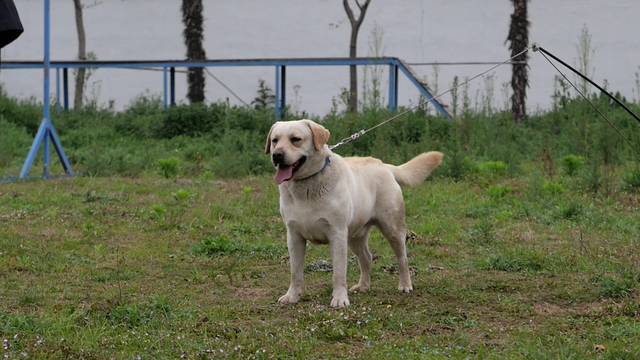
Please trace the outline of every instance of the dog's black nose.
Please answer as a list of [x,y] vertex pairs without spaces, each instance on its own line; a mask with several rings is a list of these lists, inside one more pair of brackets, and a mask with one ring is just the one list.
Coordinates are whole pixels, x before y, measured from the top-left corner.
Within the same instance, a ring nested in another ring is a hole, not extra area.
[[273,151],[272,158],[275,165],[279,164],[284,161],[284,159],[285,155],[283,151],[275,151],[274,153]]

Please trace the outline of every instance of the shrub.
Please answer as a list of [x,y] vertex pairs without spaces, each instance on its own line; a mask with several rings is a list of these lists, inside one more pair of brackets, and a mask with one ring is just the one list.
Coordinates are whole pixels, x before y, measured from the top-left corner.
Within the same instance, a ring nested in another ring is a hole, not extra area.
[[502,199],[512,192],[513,189],[510,186],[506,185],[503,186],[499,185],[491,185],[487,190],[487,194],[491,199],[496,200]]
[[178,173],[178,166],[180,159],[176,157],[168,157],[170,158],[157,159],[157,165],[159,166],[163,176],[167,179],[176,177]]
[[12,164],[14,159],[24,159],[29,150],[31,144],[33,140],[31,136],[29,136],[24,128],[7,121],[0,116],[0,168],[8,167]]
[[574,220],[580,217],[583,213],[583,206],[578,203],[573,202],[564,206],[559,206],[557,215],[560,219],[569,220]]
[[198,136],[210,132],[214,129],[214,125],[220,122],[221,117],[224,115],[222,110],[217,107],[207,107],[205,104],[199,103],[198,104],[174,106],[168,109],[162,123],[157,132],[157,137],[167,139],[182,135],[186,135],[192,137]]
[[640,189],[640,168],[635,168],[637,169],[628,170],[630,171],[626,172],[623,178],[624,183],[633,189]]
[[[391,164],[400,164],[425,151],[438,150],[445,154],[444,162],[434,174],[459,179],[471,171],[492,177],[509,175],[521,165],[540,157],[543,148],[552,159],[553,154],[573,154],[563,158],[561,165],[568,176],[580,176],[575,186],[597,193],[599,188],[610,189],[609,168],[636,160],[623,142],[604,134],[601,118],[586,116],[588,104],[580,99],[568,98],[551,111],[531,115],[528,121],[516,126],[507,112],[475,111],[468,103],[457,119],[447,120],[420,107],[336,150],[341,156],[373,156]],[[157,159],[180,155],[181,175],[198,177],[204,172],[220,177],[237,177],[268,173],[272,170],[267,158],[262,153],[264,138],[274,120],[273,110],[257,110],[241,106],[232,106],[227,103],[180,105],[164,110],[160,96],[145,94],[134,99],[123,111],[116,113],[109,109],[93,107],[71,112],[52,112],[52,120],[74,170],[95,176],[108,176],[112,175],[137,176],[157,165]],[[42,106],[33,99],[19,100],[9,97],[0,90],[0,121],[4,118],[0,136],[1,166],[16,166],[16,158],[23,159],[42,119]],[[336,107],[327,116],[316,119],[331,131],[331,145],[363,129],[369,129],[392,116],[386,108],[367,108],[361,113],[352,114]],[[633,143],[638,145],[637,123],[603,100],[595,99],[621,132]],[[640,175],[631,171],[620,180],[633,189],[640,183]],[[495,160],[472,166],[475,157]],[[9,130],[6,123],[14,125]]]
[[508,169],[508,165],[501,161],[488,161],[477,166],[477,171],[482,174],[486,174],[500,176],[506,176]]
[[470,171],[471,167],[471,162],[469,157],[464,156],[463,152],[457,151],[453,151],[445,155],[443,163],[439,166],[439,173],[445,176],[450,177],[456,180],[459,180],[465,176]]
[[563,170],[568,176],[572,177],[581,169],[584,162],[584,158],[580,156],[571,155],[567,155],[561,159],[561,165]]
[[18,126],[18,128],[25,128],[28,134],[33,137],[37,133],[43,117],[42,104],[38,104],[34,97],[26,100],[19,100],[14,98],[8,97],[4,90],[0,86],[0,119],[3,118],[7,121],[12,123]]
[[553,196],[558,195],[564,192],[565,190],[563,184],[559,182],[545,182],[543,186],[542,185],[542,190],[543,192]]

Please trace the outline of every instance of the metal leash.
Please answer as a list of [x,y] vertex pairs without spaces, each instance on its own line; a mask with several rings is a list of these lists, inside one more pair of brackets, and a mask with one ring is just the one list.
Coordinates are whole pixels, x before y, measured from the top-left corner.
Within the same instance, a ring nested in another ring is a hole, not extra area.
[[640,156],[640,151],[626,138],[622,134],[613,124],[590,100],[569,80],[565,74],[561,72],[551,60],[546,56],[548,55],[590,83],[613,100],[635,118],[640,124],[640,118],[625,105],[607,91],[587,77],[552,54],[547,51],[535,42],[532,46],[532,50],[535,52],[539,52],[556,70],[576,91],[580,96],[586,100],[589,104],[626,143]]
[[476,79],[505,64],[511,62],[515,58],[527,52],[531,48],[526,48],[521,52],[479,74],[435,96],[425,100],[417,105],[406,110],[374,126],[366,130],[361,130],[341,140],[336,144],[329,147],[330,151],[338,147],[346,144],[373,130],[410,112],[433,100],[441,97],[446,94],[451,92],[456,89],[467,84]]

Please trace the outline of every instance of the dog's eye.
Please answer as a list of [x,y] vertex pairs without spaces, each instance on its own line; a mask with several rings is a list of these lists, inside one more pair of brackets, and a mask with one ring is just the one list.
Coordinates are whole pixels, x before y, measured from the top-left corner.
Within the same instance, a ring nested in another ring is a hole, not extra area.
[[272,143],[276,143],[279,141],[277,140],[279,139],[275,138],[271,140]]
[[292,143],[295,143],[301,141],[301,138],[295,137],[293,137],[290,139]]

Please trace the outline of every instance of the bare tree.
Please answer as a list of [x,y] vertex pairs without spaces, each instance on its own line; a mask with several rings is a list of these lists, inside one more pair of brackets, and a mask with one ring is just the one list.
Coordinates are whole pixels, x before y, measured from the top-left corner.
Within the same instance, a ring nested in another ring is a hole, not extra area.
[[[185,27],[183,33],[185,44],[187,48],[186,58],[190,61],[206,60],[206,54],[203,45],[203,4],[202,0],[182,0],[182,16]],[[204,68],[200,67],[188,69],[188,92],[187,97],[191,103],[203,102],[205,99],[204,93],[205,85]]]
[[[526,52],[512,59],[514,63],[512,66],[512,79],[511,83],[513,91],[511,99],[512,105],[512,112],[515,122],[520,123],[526,119],[526,89],[528,86],[528,76],[527,67],[528,55]],[[528,20],[527,6],[528,0],[511,0],[514,6],[514,12],[511,16],[511,21],[509,33],[506,41],[510,42],[509,48],[513,57],[528,48],[528,29],[530,24]]]
[[[348,0],[343,0],[343,4],[351,25],[351,33],[349,51],[349,58],[357,58],[357,38],[360,27],[364,20],[366,12],[371,0],[365,0],[365,4],[360,4],[360,0],[355,0],[355,2],[360,11],[360,15],[356,18],[349,4]],[[358,103],[357,90],[357,70],[355,65],[350,65],[350,79],[349,102],[349,110],[352,112],[356,112]]]
[[[86,47],[86,38],[83,20],[83,6],[80,0],[73,0],[75,9],[75,16],[78,39],[78,60],[85,61],[87,60]],[[74,109],[76,111],[80,110],[82,107],[85,84],[86,68],[80,68],[76,70],[75,79],[75,86]]]

